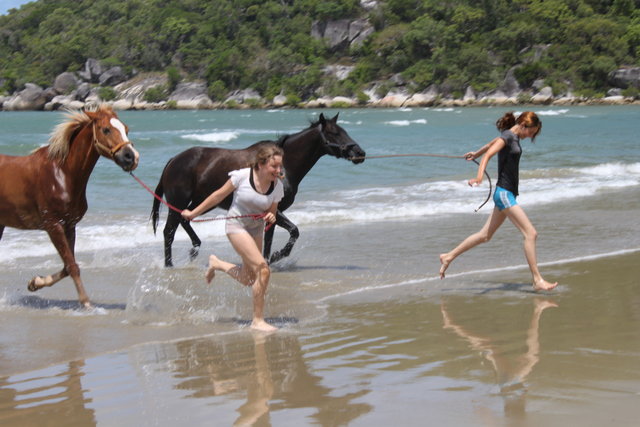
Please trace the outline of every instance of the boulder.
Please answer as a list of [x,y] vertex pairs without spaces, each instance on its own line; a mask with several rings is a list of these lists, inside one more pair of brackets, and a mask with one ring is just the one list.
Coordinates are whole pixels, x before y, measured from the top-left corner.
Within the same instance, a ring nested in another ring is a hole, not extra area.
[[398,108],[404,106],[404,105],[410,97],[405,90],[395,90],[395,89],[388,92],[386,96],[381,99],[377,104],[381,107],[387,107]]
[[186,100],[179,100],[176,104],[178,109],[186,109],[190,110],[195,109],[212,109],[218,107],[219,105],[214,103],[208,96],[204,95],[200,95],[193,98]]
[[468,86],[463,97],[463,101],[466,103],[471,103],[475,102],[477,98],[476,94],[474,90],[471,86]]
[[354,21],[350,23],[349,28],[349,47],[356,47],[361,46],[364,42],[370,35],[374,33],[375,29],[368,20],[360,19]]
[[88,83],[84,82],[79,85],[75,92],[75,96],[77,100],[81,101],[85,101],[91,92],[91,85]]
[[206,83],[202,82],[180,82],[176,87],[169,97],[169,101],[187,101],[204,95],[205,97],[207,94],[207,88]]
[[345,49],[351,46],[359,46],[374,32],[374,28],[368,20],[359,19],[357,20],[342,19],[325,22],[323,21],[315,21],[312,23],[311,36],[317,39],[325,39],[332,50],[340,50]]
[[78,76],[85,81],[92,83],[98,83],[100,77],[104,71],[101,62],[93,58],[89,58],[85,63],[85,67],[83,71],[78,72]]
[[410,98],[405,101],[404,106],[408,107],[412,107],[425,106],[425,107],[434,105],[441,95],[435,85],[431,85],[427,90],[411,95]]
[[376,9],[380,6],[377,0],[360,0],[360,6],[364,9],[368,11],[371,11]]
[[250,102],[251,99],[258,103],[264,103],[263,99],[258,92],[251,88],[248,88],[243,90],[237,90],[231,93],[231,95],[223,102],[226,103],[231,102],[235,102],[239,104],[244,104]]
[[330,106],[348,106],[350,107],[356,105],[357,103],[358,102],[353,99],[348,97],[341,96],[337,96],[332,98]]
[[24,89],[8,99],[3,104],[3,108],[8,111],[20,111],[39,110],[43,110],[47,101],[47,97],[44,90],[40,87],[31,83],[27,83]]
[[496,90],[479,96],[478,101],[482,103],[485,103],[499,105],[507,105],[512,103],[511,98],[506,95],[502,90]]
[[74,95],[58,95],[44,105],[44,111],[67,110],[78,110],[85,106],[84,102],[76,100]]
[[612,86],[625,89],[631,87],[640,88],[640,67],[626,67],[611,72],[608,76],[608,81]]
[[274,97],[272,102],[273,106],[278,107],[282,107],[286,105],[287,103],[287,97],[285,96],[282,93]]
[[166,75],[157,74],[159,75],[154,75],[138,76],[135,78],[119,84],[114,87],[114,90],[118,93],[118,97],[132,102],[133,103],[137,103],[144,102],[144,98],[145,94],[149,89],[160,86],[167,86],[167,79]]
[[354,69],[354,66],[338,65],[327,65],[323,70],[324,73],[328,75],[333,76],[341,81],[346,79],[349,75]]
[[553,91],[551,87],[547,86],[542,88],[539,92],[531,97],[531,102],[534,104],[550,104],[553,100]]
[[101,74],[98,81],[101,86],[114,86],[125,81],[126,80],[126,76],[120,66],[115,66]]
[[76,77],[73,73],[69,72],[63,72],[55,78],[54,82],[53,87],[58,94],[68,94],[78,87],[78,81]]
[[569,92],[555,99],[552,103],[552,105],[566,106],[567,105],[573,105],[579,102],[581,100],[580,99],[574,96],[572,92]]
[[519,83],[515,77],[515,70],[518,67],[516,66],[509,69],[506,74],[502,84],[501,83],[500,89],[509,97],[518,96],[522,91],[521,87],[520,87]]
[[326,108],[330,106],[332,101],[330,98],[324,97],[319,97],[321,98],[314,99],[307,102],[306,101],[305,107],[308,108]]
[[120,99],[115,101],[112,104],[112,108],[115,110],[128,110],[132,108],[134,103],[130,101],[125,99]]

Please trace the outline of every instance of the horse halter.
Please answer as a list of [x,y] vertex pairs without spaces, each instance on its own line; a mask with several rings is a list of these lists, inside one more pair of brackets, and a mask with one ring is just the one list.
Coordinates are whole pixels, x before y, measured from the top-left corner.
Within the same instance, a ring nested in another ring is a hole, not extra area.
[[126,145],[134,145],[129,141],[123,141],[118,144],[114,147],[110,149],[110,148],[98,141],[97,136],[96,128],[98,124],[94,121],[92,126],[93,130],[93,142],[98,152],[108,158],[113,159],[116,153]]
[[[354,142],[343,144],[336,143],[328,140],[324,134],[322,127],[322,124],[318,124],[319,131],[323,144],[329,149],[337,150],[340,155],[346,155],[348,149],[353,147],[358,144]],[[338,157],[337,153],[335,157]]]

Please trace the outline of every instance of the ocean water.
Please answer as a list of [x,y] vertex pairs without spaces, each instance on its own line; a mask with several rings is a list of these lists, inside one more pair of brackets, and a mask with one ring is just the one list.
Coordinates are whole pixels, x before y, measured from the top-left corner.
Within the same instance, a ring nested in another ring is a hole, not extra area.
[[[425,109],[320,111],[294,110],[250,111],[188,111],[120,112],[121,119],[130,127],[130,135],[142,157],[135,174],[154,189],[163,167],[171,157],[192,146],[242,148],[262,139],[274,139],[303,129],[322,112],[329,117],[339,112],[340,123],[369,155],[420,153],[459,155],[478,148],[497,135],[494,122],[506,110],[497,108],[443,109]],[[324,156],[303,181],[295,203],[286,214],[303,229],[334,224],[362,224],[379,221],[408,221],[430,217],[447,217],[454,214],[469,215],[485,200],[488,190],[486,179],[483,187],[470,189],[465,180],[475,175],[476,165],[459,159],[416,157],[369,160],[358,166],[341,159]],[[638,108],[630,107],[534,107],[543,122],[543,130],[535,145],[525,140],[522,163],[520,203],[524,206],[559,205],[568,200],[594,198],[607,192],[635,188],[640,184],[640,151],[637,138]],[[129,176],[108,160],[101,158],[88,185],[89,210],[78,230],[77,250],[84,251],[158,243],[148,226],[152,197]],[[0,114],[0,153],[22,156],[47,142],[48,134],[63,117],[57,113],[9,113]],[[7,230],[0,245],[0,262],[10,263],[25,255],[46,255],[55,253],[44,233]],[[224,236],[222,221],[197,226],[203,238]],[[488,170],[495,180],[496,165],[493,161]],[[187,240],[187,235],[179,230],[176,239]],[[490,201],[482,211],[488,212],[493,208]],[[215,211],[212,215],[223,215],[224,211]]]
[[[188,259],[189,240],[181,229],[176,235],[173,269],[164,269],[162,231],[155,236],[148,221],[153,197],[108,159],[100,159],[88,185],[89,211],[77,228],[76,254],[94,310],[81,310],[70,278],[32,294],[25,287],[32,276],[57,272],[62,264],[44,232],[6,229],[0,241],[0,314],[0,424],[19,425],[53,422],[81,425],[173,425],[186,419],[203,426],[214,417],[220,424],[279,425],[424,425],[425,418],[446,425],[613,425],[632,425],[636,419],[640,373],[640,271],[640,151],[638,106],[576,107],[535,106],[544,126],[535,143],[524,140],[519,201],[538,231],[538,260],[545,279],[561,283],[554,292],[540,296],[532,293],[519,232],[506,222],[492,241],[461,256],[449,268],[446,280],[438,279],[438,256],[483,225],[493,206],[473,212],[487,198],[488,183],[473,189],[466,185],[478,166],[461,159],[422,157],[370,159],[359,165],[325,155],[304,179],[288,215],[302,233],[290,257],[274,264],[265,315],[282,330],[268,337],[252,334],[247,327],[251,314],[250,291],[219,274],[211,287],[203,279],[208,252],[237,263],[219,220],[193,225],[203,242],[200,256],[192,262]],[[119,112],[141,157],[135,174],[153,189],[167,160],[194,145],[237,148],[304,129],[322,113],[331,117],[339,112],[339,123],[369,155],[420,153],[460,155],[479,148],[498,134],[494,123],[507,109],[498,108],[430,109]],[[46,143],[48,134],[64,117],[58,113],[0,113],[0,153],[21,156]],[[286,243],[287,233],[276,229],[274,250]],[[495,182],[496,160],[487,168]],[[167,215],[162,208],[160,230]]]

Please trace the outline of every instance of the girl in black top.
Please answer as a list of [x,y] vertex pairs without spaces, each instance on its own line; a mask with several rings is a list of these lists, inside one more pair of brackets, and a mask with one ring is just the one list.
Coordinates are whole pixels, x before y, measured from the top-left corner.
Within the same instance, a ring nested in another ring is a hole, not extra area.
[[482,243],[489,241],[507,217],[520,230],[524,238],[524,251],[532,276],[534,291],[550,290],[556,287],[558,283],[551,283],[544,280],[537,267],[536,246],[537,232],[524,211],[517,203],[519,176],[519,162],[522,150],[520,144],[521,139],[529,138],[533,141],[540,132],[542,125],[536,113],[528,111],[523,113],[516,119],[513,113],[507,113],[495,123],[502,134],[477,151],[468,153],[464,156],[469,160],[475,159],[486,153],[482,158],[478,170],[477,177],[468,181],[469,186],[475,186],[481,183],[486,167],[491,158],[498,152],[498,179],[494,199],[496,206],[486,223],[480,231],[469,236],[451,251],[440,255],[440,277],[443,278],[450,263],[461,254]]

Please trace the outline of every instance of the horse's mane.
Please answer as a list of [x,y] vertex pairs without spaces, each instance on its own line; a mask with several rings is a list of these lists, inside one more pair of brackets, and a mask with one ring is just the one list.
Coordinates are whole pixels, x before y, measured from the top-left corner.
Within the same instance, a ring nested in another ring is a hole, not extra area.
[[[85,125],[91,122],[92,119],[84,111],[79,111],[67,110],[64,115],[67,120],[57,125],[51,134],[49,140],[49,159],[64,161],[68,155],[71,141],[75,134]],[[86,111],[99,112],[107,111],[111,108],[103,104],[99,106],[85,109]]]
[[[291,135],[292,134],[285,134],[283,135],[277,135],[277,139],[278,138],[275,142],[275,144],[282,148],[284,145],[286,141]],[[317,119],[319,120],[309,120],[309,125],[307,129],[310,129],[315,127],[319,125],[321,120]]]

